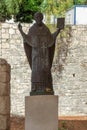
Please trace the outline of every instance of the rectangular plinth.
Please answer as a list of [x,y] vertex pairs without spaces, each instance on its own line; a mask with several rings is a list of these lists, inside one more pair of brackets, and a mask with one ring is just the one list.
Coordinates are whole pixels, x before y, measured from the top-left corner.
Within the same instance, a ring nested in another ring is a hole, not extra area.
[[55,96],[51,95],[53,96],[49,95],[51,96],[46,95],[46,96],[44,95],[42,96],[29,96],[25,98],[25,130],[58,130],[58,96]]

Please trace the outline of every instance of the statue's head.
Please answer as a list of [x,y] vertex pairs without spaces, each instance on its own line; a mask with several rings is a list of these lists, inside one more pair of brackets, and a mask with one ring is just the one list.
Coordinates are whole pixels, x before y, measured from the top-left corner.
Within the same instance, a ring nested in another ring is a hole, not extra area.
[[38,12],[34,14],[34,19],[38,25],[41,25],[42,23],[43,18],[43,14],[40,12]]

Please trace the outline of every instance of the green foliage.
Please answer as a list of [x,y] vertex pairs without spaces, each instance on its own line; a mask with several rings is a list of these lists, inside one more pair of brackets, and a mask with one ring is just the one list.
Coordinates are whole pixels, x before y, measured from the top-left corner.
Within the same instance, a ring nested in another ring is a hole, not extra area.
[[23,0],[19,7],[19,11],[16,16],[17,21],[26,22],[32,22],[32,19],[35,12],[40,11],[40,7],[42,0]]
[[52,14],[56,16],[56,17],[63,16],[65,15],[65,11],[69,8],[73,6],[75,4],[87,4],[87,0],[0,0],[0,21],[4,21],[5,19],[11,17],[9,16],[13,15],[15,16],[17,21],[26,22],[32,22],[32,18],[34,17],[32,17],[35,12],[40,11],[48,15],[48,16]]
[[49,29],[51,32],[52,33],[54,33],[57,28],[56,29],[56,25],[52,24],[46,24]]
[[18,13],[19,9],[19,2],[20,4],[21,0],[0,0],[0,21],[3,22],[7,19],[11,18],[11,15],[16,15]]
[[23,0],[4,0],[6,5],[7,10],[10,15],[16,15],[17,14],[19,10],[19,6],[22,1]]
[[43,12],[49,15],[50,13],[50,15],[53,14],[58,17],[60,16],[64,16],[67,9],[71,8],[74,4],[87,4],[87,0],[44,0],[44,1],[41,6],[41,8],[42,12]]
[[51,0],[45,0],[42,4],[42,11],[48,14],[54,14],[55,16],[64,15],[65,11],[73,5],[73,1],[69,0],[64,1],[66,0],[53,0],[55,1]]
[[7,13],[5,3],[3,0],[0,0],[0,21],[3,22],[5,21]]
[[40,11],[41,7],[40,9],[40,6],[43,0],[0,0],[0,19],[2,20],[4,16],[5,18],[5,19],[10,16],[13,15],[15,16],[16,20],[16,21],[27,22],[31,22],[32,21],[32,17],[35,12]]
[[63,0],[59,2],[60,5],[58,9],[58,15],[60,16],[64,16],[67,9],[71,8],[73,6],[73,2],[70,0],[65,0],[67,1]]
[[87,0],[74,0],[74,4],[87,4]]

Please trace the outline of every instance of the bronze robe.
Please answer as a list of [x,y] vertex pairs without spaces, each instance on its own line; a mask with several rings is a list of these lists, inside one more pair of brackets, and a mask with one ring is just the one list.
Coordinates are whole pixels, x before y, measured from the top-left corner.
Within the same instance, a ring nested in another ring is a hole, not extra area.
[[31,68],[32,70],[31,83],[32,81],[32,91],[36,91],[34,90],[41,91],[46,91],[46,89],[50,89],[48,90],[53,91],[52,79],[51,72],[52,63],[54,54],[55,42],[55,40],[54,40],[52,35],[48,28],[43,24],[43,25],[38,27],[37,24],[34,24],[29,30],[28,37],[29,35],[29,42],[27,43],[24,42],[25,51]]

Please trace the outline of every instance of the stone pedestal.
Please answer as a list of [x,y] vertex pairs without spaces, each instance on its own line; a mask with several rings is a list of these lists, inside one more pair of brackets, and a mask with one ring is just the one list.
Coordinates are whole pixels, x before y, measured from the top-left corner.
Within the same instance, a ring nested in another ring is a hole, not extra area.
[[25,98],[25,130],[58,130],[58,96],[48,95],[44,95],[42,96],[29,96]]
[[9,130],[10,128],[10,66],[4,59],[0,59],[0,130]]

